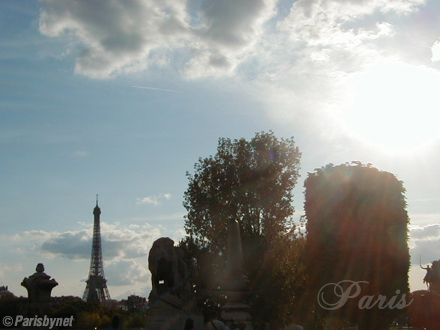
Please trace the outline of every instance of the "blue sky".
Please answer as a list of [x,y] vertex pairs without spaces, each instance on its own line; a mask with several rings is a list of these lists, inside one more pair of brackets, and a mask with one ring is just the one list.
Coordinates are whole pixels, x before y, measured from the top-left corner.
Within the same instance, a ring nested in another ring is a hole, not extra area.
[[44,262],[47,272],[60,283],[52,294],[82,296],[89,267],[95,193],[99,195],[102,225],[104,268],[111,296],[119,299],[133,293],[147,296],[150,289],[147,255],[153,241],[162,236],[169,236],[177,242],[183,235],[183,194],[187,186],[186,171],[192,171],[196,159],[215,153],[218,137],[251,138],[255,132],[273,130],[278,137],[294,137],[302,153],[301,177],[295,190],[295,219],[303,214],[303,182],[309,172],[328,163],[363,162],[393,173],[404,182],[411,221],[410,242],[413,266],[411,270],[411,290],[422,289],[423,272],[418,265],[420,254],[424,264],[440,258],[440,188],[438,184],[440,153],[438,98],[437,88],[440,84],[440,3],[433,0],[322,0],[146,1],[137,0],[81,1],[26,1],[2,0],[0,4],[0,191],[0,285],[6,285],[17,295],[27,295],[20,285],[21,279],[33,273],[37,262]]

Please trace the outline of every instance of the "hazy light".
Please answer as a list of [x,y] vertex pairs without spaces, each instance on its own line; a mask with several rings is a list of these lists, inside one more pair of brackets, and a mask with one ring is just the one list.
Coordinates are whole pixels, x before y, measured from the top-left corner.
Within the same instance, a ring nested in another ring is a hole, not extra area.
[[440,84],[440,73],[430,68],[412,66],[396,62],[382,62],[369,67],[366,71],[348,76],[347,91],[348,102],[343,115],[349,130],[369,143],[377,145],[393,151],[409,150],[429,141],[439,134],[438,128],[440,116],[438,109],[439,102],[437,88]]

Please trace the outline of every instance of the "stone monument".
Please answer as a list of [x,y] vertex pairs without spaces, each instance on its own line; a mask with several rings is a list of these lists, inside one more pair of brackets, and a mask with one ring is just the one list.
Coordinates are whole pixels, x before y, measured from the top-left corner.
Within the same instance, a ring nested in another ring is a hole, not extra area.
[[51,308],[50,300],[51,296],[51,292],[54,287],[58,285],[58,283],[48,275],[44,271],[44,265],[40,262],[36,267],[36,272],[32,275],[28,277],[23,279],[21,285],[27,289],[28,293],[28,307],[27,311],[28,315],[32,316],[39,315],[49,315]]
[[181,249],[174,246],[174,241],[166,237],[162,237],[155,241],[149,253],[148,262],[148,266],[151,273],[152,290],[149,296],[149,308],[147,312],[146,330],[183,330],[186,323],[191,323],[196,330],[203,329],[203,317],[197,312],[195,302],[193,298],[192,287],[189,270],[183,258],[183,253]]
[[251,330],[253,329],[249,312],[250,307],[244,301],[245,296],[249,290],[249,281],[244,272],[243,265],[243,256],[240,232],[240,227],[238,221],[234,219],[229,219],[228,224],[227,251],[226,277],[222,286],[222,290],[226,298],[226,302],[222,308],[221,318],[224,320],[227,325],[240,322],[246,324],[246,330]]

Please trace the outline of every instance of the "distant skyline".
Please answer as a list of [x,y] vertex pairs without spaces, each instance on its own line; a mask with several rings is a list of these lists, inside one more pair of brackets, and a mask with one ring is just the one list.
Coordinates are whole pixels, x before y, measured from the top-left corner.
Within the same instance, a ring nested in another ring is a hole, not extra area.
[[5,285],[17,296],[27,296],[20,281],[34,272],[40,261],[59,284],[52,292],[54,296],[69,295],[82,296],[89,270],[95,197],[99,193],[104,269],[111,298],[122,299],[133,293],[147,297],[151,288],[147,257],[152,241],[166,235],[176,242],[184,236],[183,194],[187,187],[186,171],[191,172],[199,157],[206,157],[216,152],[218,138],[251,138],[256,132],[272,130],[277,137],[293,137],[302,154],[300,178],[294,192],[295,220],[303,214],[303,183],[308,173],[329,163],[338,164],[357,160],[392,173],[404,183],[410,219],[411,290],[427,288],[422,281],[425,272],[418,266],[440,258],[440,152],[438,87],[440,83],[440,2],[433,0],[225,0],[150,1],[138,0],[61,0],[1,0],[0,5],[0,265],[0,286]]

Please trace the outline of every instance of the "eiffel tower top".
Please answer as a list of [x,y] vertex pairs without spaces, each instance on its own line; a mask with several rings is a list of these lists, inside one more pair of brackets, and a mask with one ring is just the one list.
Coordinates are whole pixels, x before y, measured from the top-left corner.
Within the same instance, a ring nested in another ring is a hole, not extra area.
[[93,214],[100,214],[101,212],[101,211],[98,205],[98,194],[96,194],[96,205],[93,211]]

